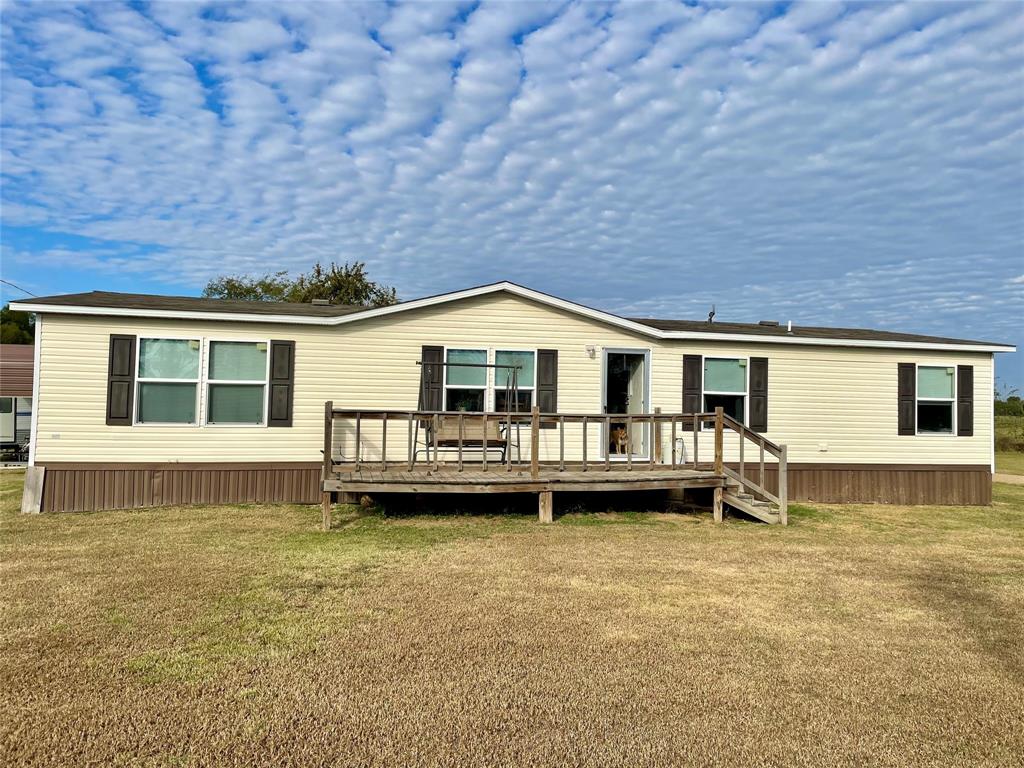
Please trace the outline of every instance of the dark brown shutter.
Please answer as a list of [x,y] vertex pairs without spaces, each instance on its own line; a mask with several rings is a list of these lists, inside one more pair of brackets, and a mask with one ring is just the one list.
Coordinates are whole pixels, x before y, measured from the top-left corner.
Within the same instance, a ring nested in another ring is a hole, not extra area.
[[703,359],[701,355],[684,355],[683,362],[683,381],[682,408],[684,413],[700,413],[702,409],[701,397],[702,391]]
[[[558,355],[557,350],[545,349],[539,349],[537,353],[536,370],[536,382],[537,404],[541,413],[556,413],[558,408],[557,403]],[[542,428],[553,429],[557,427],[555,422],[541,424]]]
[[761,357],[750,357],[749,388],[750,404],[749,413],[751,429],[758,432],[766,432],[768,428],[768,359]]
[[914,435],[916,431],[916,368],[914,363],[898,363],[898,435]]
[[443,362],[444,348],[440,346],[423,346],[421,353],[421,377],[418,410],[439,411],[443,409]]
[[294,363],[295,341],[273,340],[270,344],[270,409],[268,421],[268,427],[291,427],[293,423],[294,379]]
[[135,369],[136,337],[124,335],[110,335],[109,340],[107,396],[106,403],[106,424],[117,426],[132,426]]
[[957,436],[973,436],[973,409],[974,399],[973,366],[962,365],[957,367]]

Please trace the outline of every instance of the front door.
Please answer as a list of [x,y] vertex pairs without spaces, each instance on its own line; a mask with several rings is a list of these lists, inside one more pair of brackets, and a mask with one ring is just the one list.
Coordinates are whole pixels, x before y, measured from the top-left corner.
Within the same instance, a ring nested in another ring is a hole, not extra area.
[[649,412],[648,397],[649,355],[645,352],[606,350],[604,358],[604,413],[612,415],[607,433],[604,438],[606,452],[614,459],[626,459],[629,453],[635,458],[647,456],[647,424],[631,423],[622,416],[630,414],[641,414]]

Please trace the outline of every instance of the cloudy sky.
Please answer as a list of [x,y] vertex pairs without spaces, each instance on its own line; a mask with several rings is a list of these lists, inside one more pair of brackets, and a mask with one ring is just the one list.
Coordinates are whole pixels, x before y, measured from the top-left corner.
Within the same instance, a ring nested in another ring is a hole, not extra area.
[[[393,284],[404,299],[504,278],[631,316],[701,317],[716,303],[719,318],[878,327],[1024,343],[1024,4],[685,4],[665,3],[254,3],[2,3],[2,253],[4,278],[38,294],[97,289],[195,294],[216,273],[306,269],[316,260],[364,260],[374,278]],[[1001,378],[1024,389],[1021,353],[1000,361]]]

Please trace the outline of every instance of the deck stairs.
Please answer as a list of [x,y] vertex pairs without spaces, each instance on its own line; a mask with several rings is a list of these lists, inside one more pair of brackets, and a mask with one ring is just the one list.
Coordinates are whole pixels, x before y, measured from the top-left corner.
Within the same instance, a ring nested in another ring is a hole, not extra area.
[[724,503],[733,509],[769,524],[779,524],[781,520],[779,506],[773,502],[760,498],[744,490],[742,485],[730,478],[724,489],[722,498]]

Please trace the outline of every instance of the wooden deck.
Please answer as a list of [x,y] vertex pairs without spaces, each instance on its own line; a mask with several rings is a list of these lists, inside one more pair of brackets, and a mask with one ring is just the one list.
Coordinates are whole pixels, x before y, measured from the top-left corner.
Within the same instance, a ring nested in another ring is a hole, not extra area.
[[725,487],[727,477],[710,470],[696,470],[685,468],[631,470],[615,467],[608,470],[594,469],[587,470],[541,466],[535,476],[528,470],[506,470],[500,466],[487,470],[467,465],[461,471],[455,466],[441,465],[438,469],[397,467],[384,469],[368,467],[357,469],[351,466],[338,466],[324,482],[324,490],[330,492],[375,493],[496,493],[562,491],[625,491]]
[[[718,407],[711,413],[584,414],[542,413],[535,406],[530,413],[478,413],[431,411],[344,410],[325,402],[322,484],[324,530],[330,529],[332,494],[431,493],[537,493],[540,521],[552,522],[554,492],[640,491],[697,488],[713,489],[713,516],[720,522],[726,504],[766,521],[786,523],[786,447],[775,444],[727,416]],[[738,472],[724,465],[723,439],[726,429],[738,435],[739,457]],[[710,426],[714,433],[713,464],[699,462],[697,433]],[[778,459],[779,494],[773,494],[764,486],[766,454]],[[677,452],[676,439],[683,429],[693,430],[693,456],[685,463]],[[627,448],[613,459],[608,437],[614,424],[623,424]],[[647,430],[638,434],[638,446],[646,450],[631,450],[635,426]],[[543,458],[540,431],[545,428],[556,430],[548,436]],[[758,452],[747,460],[743,448],[748,441]],[[568,427],[572,427],[571,440],[579,442],[566,448]],[[388,424],[393,424],[391,450],[388,443]],[[335,420],[342,426],[335,441]],[[497,460],[488,457],[495,450]]]

